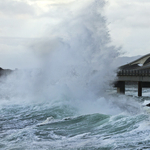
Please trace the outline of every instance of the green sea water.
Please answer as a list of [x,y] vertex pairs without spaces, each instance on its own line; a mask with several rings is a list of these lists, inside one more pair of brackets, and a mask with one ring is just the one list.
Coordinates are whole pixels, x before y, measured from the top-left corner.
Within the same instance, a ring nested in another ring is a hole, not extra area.
[[[22,103],[17,102],[16,104],[11,103],[11,101],[9,105],[9,100],[1,103],[0,112],[0,149],[5,150],[58,150],[65,149],[74,150],[80,149],[83,150],[87,149],[89,150],[93,150],[97,149],[102,150],[121,150],[150,149],[150,127],[149,114],[142,110],[142,103],[150,98],[144,97],[139,98],[131,95],[130,96],[131,92],[134,96],[135,93],[132,88],[127,88],[127,95],[123,96],[116,94],[114,89],[112,90],[113,94],[109,95],[110,101],[105,100],[109,105],[107,108],[103,100],[95,101],[99,108],[92,113],[91,111],[82,111],[82,107],[78,107],[79,105],[72,105],[69,100],[61,102],[61,99],[56,101],[50,102],[30,103],[26,102]],[[84,105],[90,109],[89,105],[84,102]],[[148,90],[143,93],[148,94]],[[134,106],[132,102],[129,104],[130,101],[134,102]],[[91,102],[91,109],[93,107]],[[113,100],[113,103],[109,102]]]

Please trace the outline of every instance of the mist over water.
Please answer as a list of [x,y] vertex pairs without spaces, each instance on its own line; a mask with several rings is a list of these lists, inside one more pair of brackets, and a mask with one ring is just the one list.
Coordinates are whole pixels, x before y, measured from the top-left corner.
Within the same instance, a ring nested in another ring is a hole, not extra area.
[[[49,13],[50,19],[54,20],[58,23],[51,24],[48,28],[47,33],[44,38],[37,42],[36,41],[30,44],[29,48],[33,53],[33,57],[38,57],[40,66],[38,66],[39,70],[37,71],[20,71],[8,78],[7,83],[12,82],[13,86],[10,94],[14,93],[19,95],[26,93],[26,97],[31,94],[36,96],[34,97],[40,97],[44,96],[49,97],[59,97],[63,96],[63,95],[69,99],[88,100],[88,99],[92,100],[98,97],[103,95],[104,91],[108,88],[110,81],[114,79],[115,75],[114,69],[116,69],[113,63],[114,59],[118,56],[118,50],[114,46],[110,46],[110,39],[108,31],[106,26],[106,22],[104,16],[102,16],[103,9],[105,2],[103,1],[97,1],[90,0],[86,1],[82,1],[82,3],[78,1],[74,1],[71,3],[64,4],[63,6],[59,5],[53,6],[51,11]],[[8,86],[9,90],[12,87]]]
[[[80,99],[87,97],[101,95],[106,87],[108,87],[109,80],[113,79],[115,74],[114,72],[115,66],[113,66],[113,62],[114,58],[118,56],[118,50],[114,47],[109,45],[110,39],[108,31],[106,25],[105,18],[100,14],[103,10],[104,1],[83,1],[82,2],[77,1],[62,7],[58,6],[54,13],[52,10],[52,19],[53,17],[60,23],[54,26],[49,26],[48,31],[47,39],[32,45],[34,53],[35,53],[39,56],[41,60],[41,64],[43,75],[44,82],[53,83],[53,87],[63,87],[70,90],[69,93],[71,93],[75,98]],[[42,78],[40,82],[43,82]]]
[[[66,103],[70,106],[77,109],[84,114],[92,113],[115,114],[121,113],[120,106],[116,108],[116,98],[109,96],[106,92],[110,85],[109,84],[114,80],[116,73],[115,74],[116,67],[114,61],[119,54],[119,49],[118,49],[110,44],[111,40],[107,27],[106,18],[102,15],[104,10],[105,1],[101,0],[100,1],[92,0],[85,0],[83,1],[73,1],[70,3],[52,5],[52,9],[46,15],[52,20],[42,38],[29,44],[29,49],[32,53],[33,57],[39,60],[35,69],[18,70],[6,78],[1,78],[2,85],[0,85],[1,91],[1,102],[7,104],[11,103],[30,104],[46,103],[62,105]],[[128,105],[125,99],[122,105]]]
[[[52,9],[46,15],[52,20],[42,38],[29,44],[29,50],[32,51],[33,57],[38,59],[38,65],[35,69],[19,70],[14,71],[10,76],[0,78],[0,111],[1,115],[0,120],[0,148],[7,149],[83,149],[126,149],[139,145],[142,147],[139,143],[144,143],[148,146],[148,139],[136,138],[139,134],[143,137],[149,133],[149,128],[142,128],[149,126],[145,123],[149,117],[141,111],[141,99],[135,97],[118,95],[114,93],[113,89],[109,90],[115,94],[111,94],[108,92],[110,82],[114,80],[116,67],[114,61],[119,54],[119,50],[110,44],[111,40],[108,32],[106,20],[102,14],[104,9],[105,1],[101,0],[83,0],[82,2],[77,0],[69,3],[63,4],[52,5]],[[131,143],[130,135],[135,140]]]

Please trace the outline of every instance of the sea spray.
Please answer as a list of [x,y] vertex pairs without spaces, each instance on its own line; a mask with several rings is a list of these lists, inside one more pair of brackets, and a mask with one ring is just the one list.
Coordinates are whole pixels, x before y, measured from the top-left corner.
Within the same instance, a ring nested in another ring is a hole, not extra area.
[[17,70],[11,75],[4,79],[3,84],[1,84],[1,96],[3,99],[11,101],[13,103],[17,102],[22,103],[36,103],[47,102],[51,104],[55,103],[60,104],[64,104],[66,103],[83,111],[84,109],[86,113],[97,113],[95,112],[114,114],[114,112],[118,113],[121,111],[117,109],[112,109],[113,102],[113,98],[107,97],[105,91],[109,86],[110,81],[114,81],[116,67],[113,63],[115,58],[119,55],[118,49],[113,46],[110,46],[110,36],[106,24],[106,20],[102,14],[105,1],[101,0],[102,1],[91,0],[85,1],[74,1],[62,5],[52,5],[52,9],[44,15],[55,22],[46,29],[47,33],[39,40],[29,44],[29,48],[33,53],[33,57],[37,57],[39,59],[39,63],[38,69],[28,70]]
[[[64,94],[68,95],[69,92],[75,99],[81,99],[81,100],[89,98],[91,99],[98,96],[102,95],[105,89],[108,88],[108,83],[111,79],[113,80],[115,74],[114,71],[115,67],[113,64],[114,59],[118,56],[118,49],[110,45],[110,39],[106,24],[105,18],[100,14],[103,10],[104,1],[96,1],[91,0],[87,1],[74,1],[71,3],[62,6],[58,5],[54,5],[51,11],[47,15],[50,19],[57,20],[58,23],[54,26],[51,25],[47,30],[48,34],[44,35],[47,39],[30,44],[35,55],[38,56],[41,61],[41,65],[43,74],[43,81],[41,78],[39,85],[50,84],[57,92],[58,88],[62,87],[61,92],[65,88]],[[69,90],[67,94],[65,93],[67,88]]]
[[21,149],[35,150],[52,149],[56,150],[71,149],[106,149],[110,150],[131,149],[149,149],[149,143],[150,133],[148,119],[148,115],[140,112],[140,98],[129,96],[131,97],[115,94],[108,94],[104,91],[109,87],[109,81],[114,79],[115,73],[114,74],[115,67],[112,62],[118,54],[118,50],[114,47],[110,45],[110,39],[105,20],[101,13],[105,4],[103,0],[85,0],[81,1],[77,0],[70,3],[64,3],[52,5],[50,11],[43,15],[49,18],[50,24],[43,38],[30,43],[28,49],[32,51],[33,57],[37,57],[39,66],[32,70],[16,70],[9,76],[0,78],[0,149],[6,150]]

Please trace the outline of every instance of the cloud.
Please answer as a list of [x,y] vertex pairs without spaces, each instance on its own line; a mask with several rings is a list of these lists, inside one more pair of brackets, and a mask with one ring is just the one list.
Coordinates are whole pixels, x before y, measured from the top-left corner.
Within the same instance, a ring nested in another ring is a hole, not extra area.
[[148,20],[150,13],[149,9],[150,5],[150,2],[144,2],[146,3],[135,1],[120,1],[116,0],[111,4],[112,5],[108,7],[107,11],[107,15],[109,15],[109,20],[111,23],[115,23],[118,24],[123,22],[123,24],[127,26],[140,27],[148,27],[150,25],[150,21],[148,21],[149,19]]
[[130,1],[130,0],[123,1],[117,0],[111,1],[109,0],[109,2],[106,8],[106,12],[107,20],[110,24],[108,25],[112,39],[113,43],[116,45],[122,45],[122,50],[127,53],[125,54],[131,56],[136,54],[139,55],[143,55],[147,53],[148,53],[148,49],[150,49],[149,42],[148,42],[150,30],[149,28],[150,26],[150,22],[149,18],[150,14],[149,7],[150,9],[150,1],[146,0],[142,1],[138,0],[134,0]]
[[[36,18],[36,12],[35,7],[32,6],[27,3],[28,2],[23,1],[5,0],[6,1],[0,0],[0,36],[3,37],[26,37],[27,31],[29,27],[29,23],[31,23],[30,20],[35,20]],[[31,27],[32,25],[32,24],[30,25]],[[29,38],[29,35],[28,36]]]
[[[75,35],[79,39],[84,39],[85,34],[82,32],[89,34],[88,32],[84,32],[85,30],[89,31],[91,28],[90,24],[85,24],[86,21],[88,21],[86,17],[87,11],[88,6],[88,13],[91,14],[93,6],[91,5],[87,6],[89,0],[84,1],[76,0],[21,0],[0,0],[0,37],[1,35],[0,44],[0,50],[2,58],[0,61],[2,66],[6,66],[8,68],[15,66],[25,66],[25,59],[28,60],[32,59],[34,64],[36,64],[36,59],[31,57],[31,52],[27,49],[32,47],[32,49],[36,51],[36,55],[41,55],[44,57],[47,53],[50,46],[52,50],[55,42],[57,47],[57,45],[62,45],[61,39],[57,40],[58,43],[54,40],[49,40],[54,37],[58,38],[59,37],[69,42],[70,39],[74,39]],[[113,45],[122,46],[122,51],[131,56],[136,55],[142,55],[148,53],[150,48],[149,44],[150,22],[149,18],[150,14],[149,8],[150,8],[150,0],[128,0],[124,1],[116,0],[108,0],[109,4],[105,8],[105,14],[107,18],[108,24]],[[89,21],[94,23],[97,18],[92,16]],[[44,40],[34,40],[40,37],[44,38]],[[103,8],[101,6],[97,6],[101,12]],[[96,29],[99,24],[96,24],[92,30]],[[101,32],[101,36],[105,36],[103,32]],[[78,17],[80,12],[83,16]],[[8,65],[7,59],[11,60]],[[30,46],[28,45],[31,41],[33,42]],[[11,40],[7,38],[11,36]],[[29,40],[22,39],[22,37]],[[79,40],[78,42],[84,42]],[[16,63],[20,61],[20,64]],[[86,40],[88,41],[91,37]]]
[[27,68],[34,68],[38,67],[38,62],[39,62],[36,57],[35,58],[33,54],[27,46],[30,42],[35,40],[36,39],[22,38],[0,38],[0,55],[1,53],[0,66],[3,68],[7,68],[11,69],[20,68],[20,69]]
[[0,13],[4,15],[10,15],[8,16],[17,15],[34,15],[35,11],[34,13],[34,8],[30,5],[27,3],[23,1],[19,1],[7,0],[3,1],[5,0],[1,0],[0,3]]

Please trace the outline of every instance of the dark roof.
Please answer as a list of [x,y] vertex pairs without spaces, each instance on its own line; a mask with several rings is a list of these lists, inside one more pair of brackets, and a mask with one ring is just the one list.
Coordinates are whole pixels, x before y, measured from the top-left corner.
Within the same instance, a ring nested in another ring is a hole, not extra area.
[[120,70],[141,70],[150,69],[150,54],[146,54],[148,55],[143,56],[140,58],[132,62],[125,65],[119,67]]

